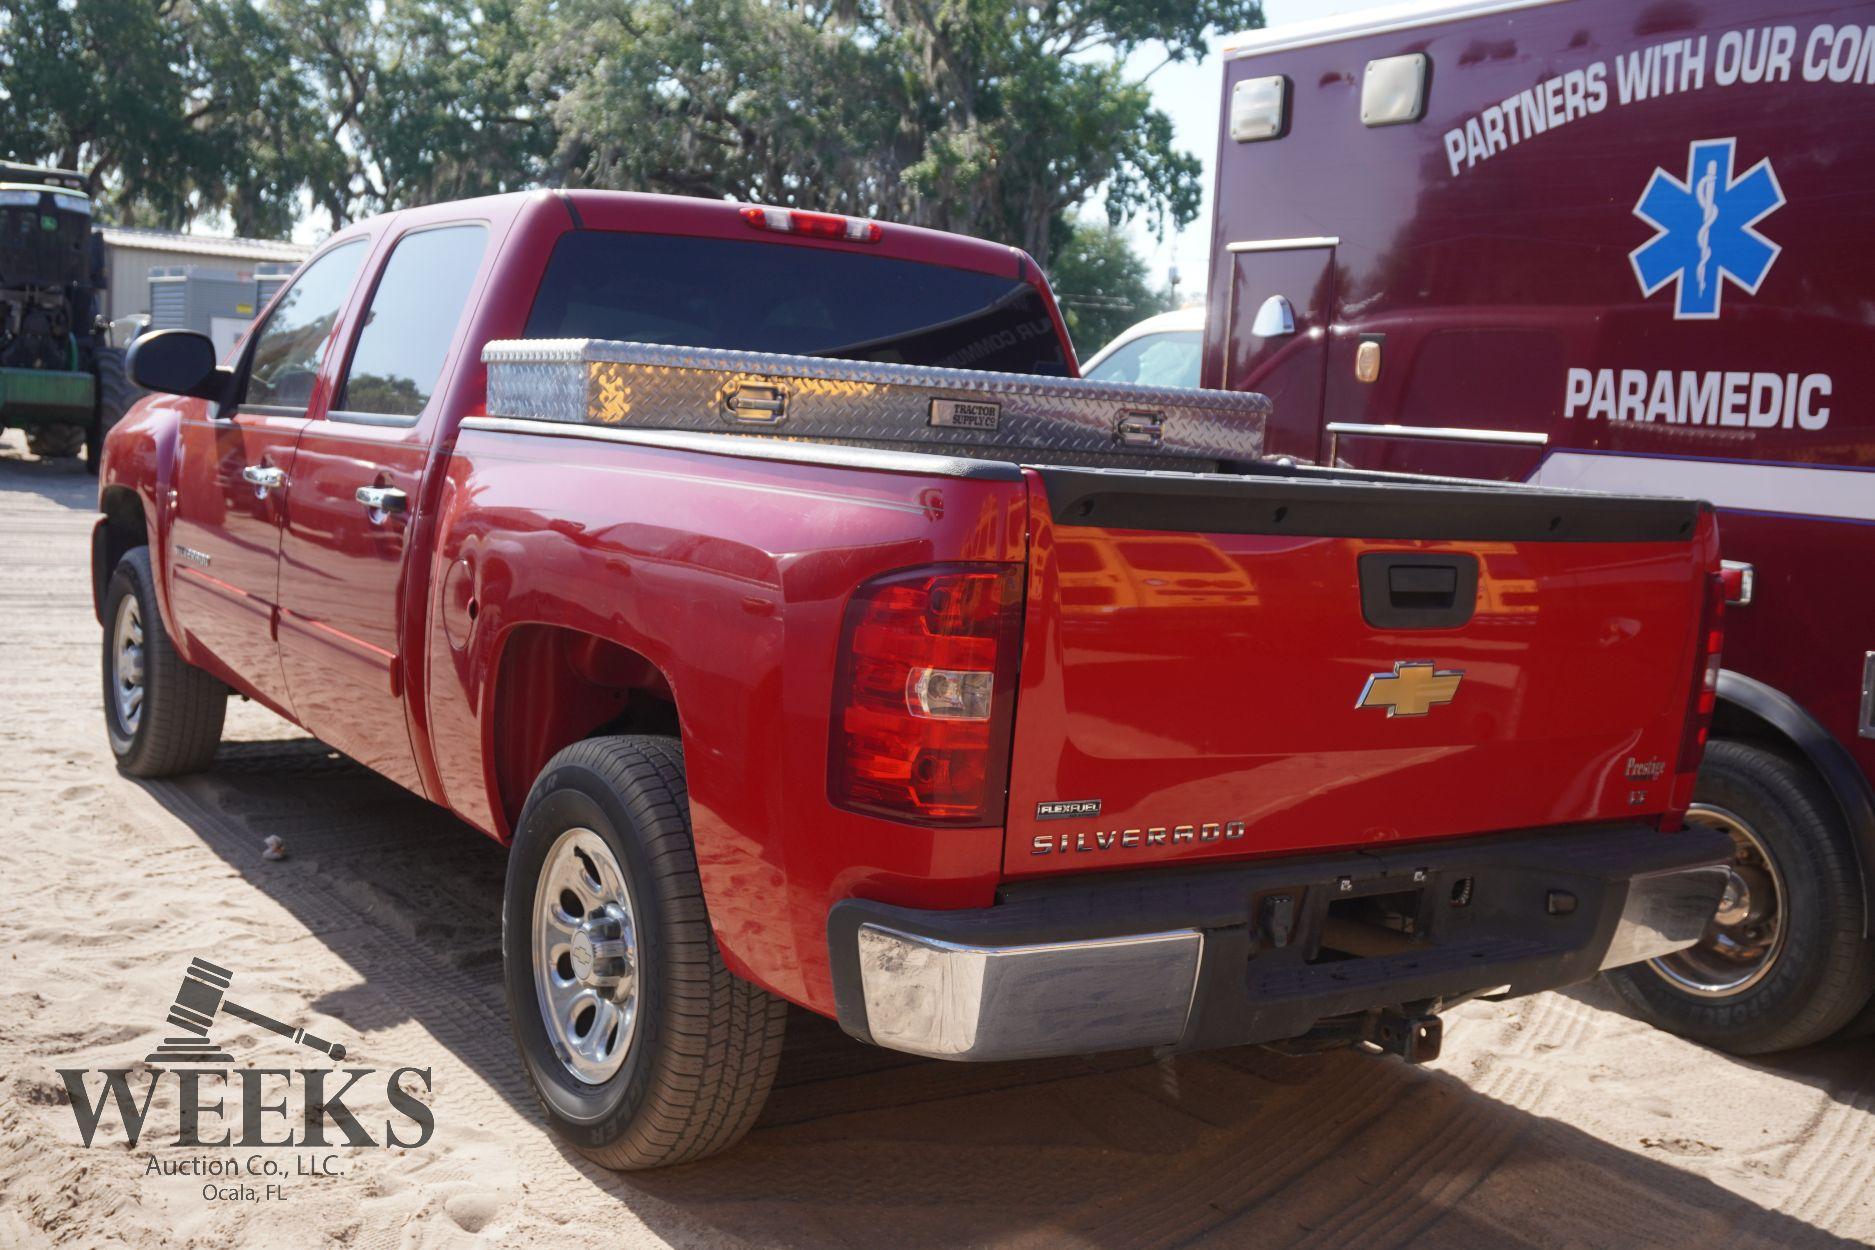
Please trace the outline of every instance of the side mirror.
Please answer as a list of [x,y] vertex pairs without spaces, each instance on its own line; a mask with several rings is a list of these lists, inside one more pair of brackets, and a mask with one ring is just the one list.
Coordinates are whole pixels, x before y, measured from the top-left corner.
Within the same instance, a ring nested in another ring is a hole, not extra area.
[[222,401],[233,378],[232,371],[218,367],[216,350],[209,336],[188,330],[168,329],[142,335],[130,346],[126,359],[126,370],[132,382],[147,390]]

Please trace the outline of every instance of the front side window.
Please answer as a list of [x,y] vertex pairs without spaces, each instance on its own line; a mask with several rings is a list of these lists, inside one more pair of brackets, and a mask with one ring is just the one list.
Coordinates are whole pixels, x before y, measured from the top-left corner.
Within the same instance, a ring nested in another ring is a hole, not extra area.
[[431,398],[467,304],[488,238],[486,226],[475,224],[422,230],[404,237],[395,247],[372,299],[332,415],[342,420],[347,412],[417,418]]
[[273,309],[256,337],[250,360],[244,403],[304,413],[324,352],[368,249],[362,238],[327,251],[304,268]]
[[1090,368],[1084,376],[1090,379],[1110,382],[1172,387],[1196,388],[1199,384],[1203,335],[1196,331],[1172,331],[1145,335],[1122,346]]

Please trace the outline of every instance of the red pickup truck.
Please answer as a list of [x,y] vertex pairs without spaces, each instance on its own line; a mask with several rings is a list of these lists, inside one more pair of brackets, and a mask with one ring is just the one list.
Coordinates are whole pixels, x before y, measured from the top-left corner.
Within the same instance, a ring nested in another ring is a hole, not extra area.
[[1711,709],[1721,597],[1713,517],[1697,503],[1301,467],[1260,458],[1263,398],[1081,381],[1044,276],[1019,251],[924,230],[778,209],[614,193],[542,192],[408,210],[347,227],[312,257],[224,364],[201,336],[165,331],[135,344],[132,375],[151,391],[108,439],[93,552],[108,736],[125,773],[156,778],[210,766],[230,690],[256,700],[511,847],[503,926],[507,997],[520,1054],[552,1127],[607,1166],[644,1167],[701,1157],[748,1130],[774,1076],[787,1001],[836,1018],[855,1038],[921,1055],[985,1061],[1137,1047],[1366,1044],[1416,1060],[1437,1054],[1440,1010],[1472,996],[1532,993],[1698,941],[1726,887],[1727,838],[1682,824]]

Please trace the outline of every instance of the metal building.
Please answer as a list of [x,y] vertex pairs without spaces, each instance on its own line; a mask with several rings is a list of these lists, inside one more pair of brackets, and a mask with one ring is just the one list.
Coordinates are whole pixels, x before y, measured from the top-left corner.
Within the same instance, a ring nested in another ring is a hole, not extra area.
[[151,267],[148,298],[149,330],[186,328],[209,336],[224,356],[252,323],[258,312],[297,269],[292,263],[261,262],[248,269],[236,270],[197,265]]
[[264,240],[222,237],[106,226],[102,229],[109,273],[109,288],[103,312],[108,319],[150,312],[151,270],[196,265],[231,271],[260,282],[260,295],[263,300],[279,287],[279,276],[264,271],[295,266],[313,251],[310,246]]

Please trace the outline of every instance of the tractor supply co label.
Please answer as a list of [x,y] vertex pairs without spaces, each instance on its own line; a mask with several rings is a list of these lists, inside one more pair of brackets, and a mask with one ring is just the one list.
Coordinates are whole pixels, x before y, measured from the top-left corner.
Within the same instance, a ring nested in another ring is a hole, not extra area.
[[[82,1145],[119,1157],[127,1150],[143,1152],[132,1165],[154,1184],[186,1183],[210,1204],[260,1203],[289,1199],[300,1182],[346,1176],[346,1161],[359,1149],[410,1151],[428,1144],[435,1130],[431,1068],[405,1065],[390,1070],[345,1064],[348,1048],[243,1004],[248,991],[232,971],[198,957],[185,969],[165,1022],[167,1035],[142,1065],[99,1069],[58,1069]],[[261,1066],[241,1067],[215,1037],[228,1032],[259,1041]]]
[[1798,81],[1875,86],[1875,27],[1839,26],[1823,23],[1806,29],[1782,25],[1669,40],[1571,70],[1521,91],[1469,117],[1441,136],[1451,175],[1456,176],[1524,142],[1606,109],[1712,87]]
[[930,406],[929,425],[933,427],[947,427],[976,430],[994,431],[998,428],[1000,407],[997,402],[944,399],[932,399]]

